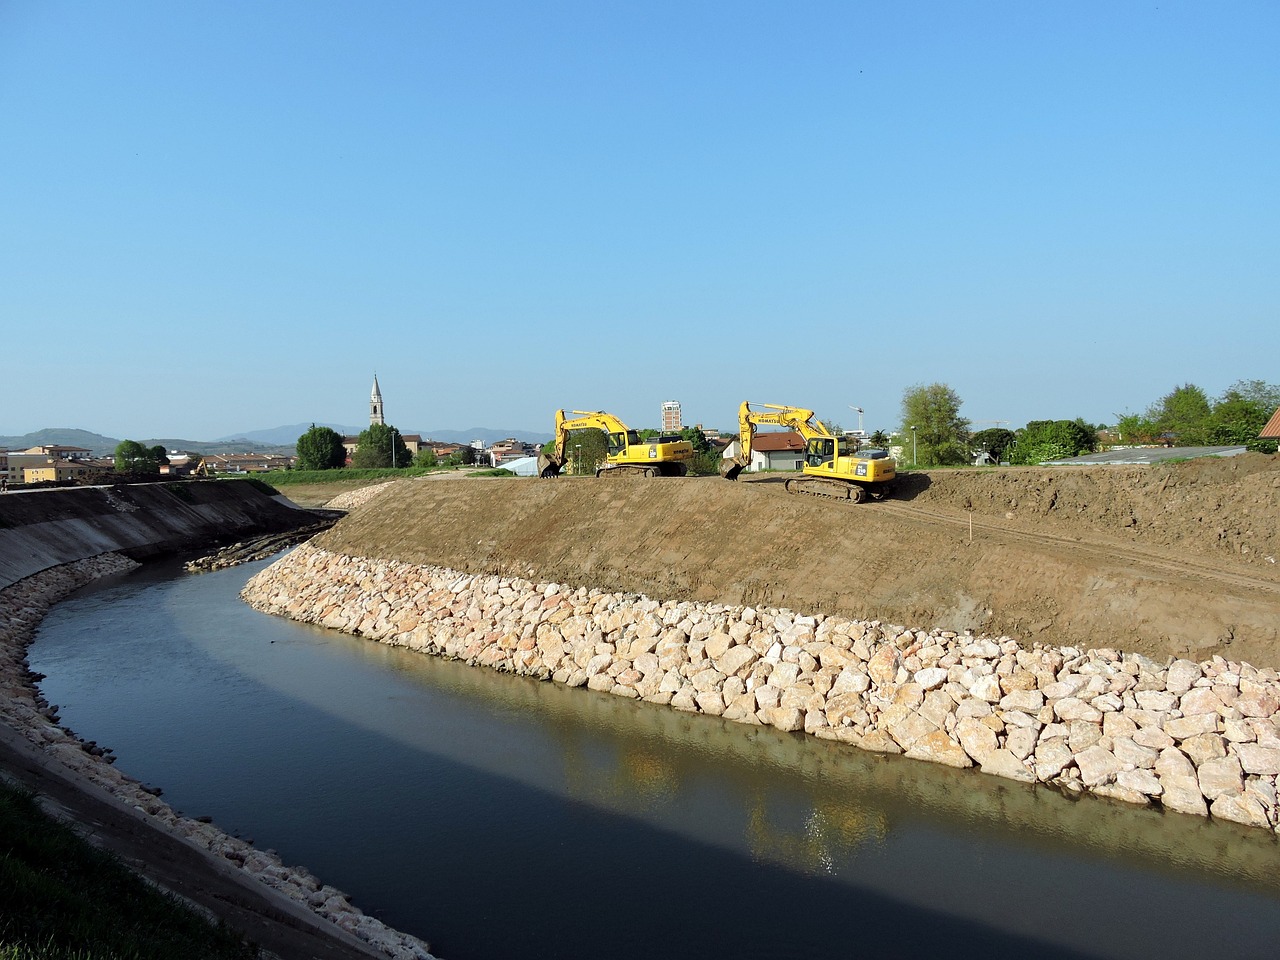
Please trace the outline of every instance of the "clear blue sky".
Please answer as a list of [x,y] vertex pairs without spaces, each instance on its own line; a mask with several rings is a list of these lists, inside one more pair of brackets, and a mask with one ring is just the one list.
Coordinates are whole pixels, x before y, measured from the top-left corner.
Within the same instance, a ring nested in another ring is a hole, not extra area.
[[0,323],[4,377],[0,434],[74,426],[118,437],[204,439],[299,422],[367,423],[369,387],[376,370],[390,421],[406,431],[479,426],[550,432],[555,408],[607,409],[637,427],[657,426],[661,401],[681,400],[686,422],[730,428],[741,400],[802,405],[852,428],[861,405],[867,430],[897,426],[903,391],[916,384],[949,383],[972,421],[1075,418],[1105,423],[1191,381],[1215,397],[1237,379],[1280,381],[1280,3],[1262,2],[647,2],[324,2],[0,0]]

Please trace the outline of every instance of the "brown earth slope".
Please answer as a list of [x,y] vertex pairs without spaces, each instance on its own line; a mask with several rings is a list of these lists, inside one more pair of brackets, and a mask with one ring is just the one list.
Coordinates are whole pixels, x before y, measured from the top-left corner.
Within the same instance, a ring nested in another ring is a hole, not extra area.
[[462,479],[452,482],[399,481],[314,542],[329,550],[647,594],[652,597],[788,607],[797,611],[836,613],[923,628],[966,629],[1078,647],[1115,647],[1154,655],[1222,656],[1268,666],[1280,663],[1280,457],[1251,455],[1148,467],[1038,468],[920,473],[905,476],[895,499],[857,506],[785,493],[780,475],[733,483],[714,478],[635,480],[558,479],[554,481]]

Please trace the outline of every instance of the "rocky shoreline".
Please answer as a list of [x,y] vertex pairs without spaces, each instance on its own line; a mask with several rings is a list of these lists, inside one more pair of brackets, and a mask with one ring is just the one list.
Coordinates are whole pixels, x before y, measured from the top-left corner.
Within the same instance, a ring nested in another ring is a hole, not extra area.
[[105,554],[43,570],[0,591],[0,681],[5,689],[0,701],[0,722],[33,744],[44,757],[73,771],[104,789],[119,801],[146,814],[157,828],[168,832],[333,925],[385,956],[399,960],[432,960],[426,945],[413,937],[390,928],[354,907],[344,893],[321,882],[304,868],[284,865],[273,853],[257,850],[249,842],[222,833],[216,826],[180,815],[156,795],[157,791],[111,766],[110,751],[84,741],[58,723],[57,706],[46,703],[34,685],[39,678],[30,672],[25,654],[40,622],[53,604],[94,579],[135,569],[138,563],[118,554]]
[[306,543],[249,580],[241,596],[257,609],[430,654],[749,724],[759,724],[1009,778],[1277,831],[1280,742],[1280,673],[1217,657],[1201,662],[1179,659],[1162,662],[1119,650],[1023,645],[1013,639],[937,630],[916,630],[871,620],[800,614],[787,609],[654,600],[649,597],[339,554]]

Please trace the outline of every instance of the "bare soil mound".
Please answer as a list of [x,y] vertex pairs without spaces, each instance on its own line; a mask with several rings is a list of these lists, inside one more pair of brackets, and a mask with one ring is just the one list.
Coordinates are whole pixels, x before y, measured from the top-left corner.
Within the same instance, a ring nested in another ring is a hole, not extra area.
[[715,478],[636,480],[559,479],[554,481],[475,479],[430,483],[408,479],[356,510],[315,542],[328,550],[646,594],[656,598],[780,606],[930,628],[968,629],[1083,648],[1113,647],[1156,656],[1226,657],[1271,666],[1280,663],[1280,457],[1249,455],[1147,467],[1030,468],[910,474],[893,500],[856,505],[785,493],[781,476],[731,483]]

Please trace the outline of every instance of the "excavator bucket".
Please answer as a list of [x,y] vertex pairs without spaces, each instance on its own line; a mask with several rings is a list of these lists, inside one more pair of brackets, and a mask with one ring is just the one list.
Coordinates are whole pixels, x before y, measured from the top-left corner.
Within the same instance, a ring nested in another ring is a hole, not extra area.
[[718,467],[723,478],[729,480],[735,480],[746,465],[736,460],[728,459],[723,459]]
[[565,462],[552,455],[544,453],[539,455],[538,462],[538,469],[539,477],[550,478],[558,476]]

